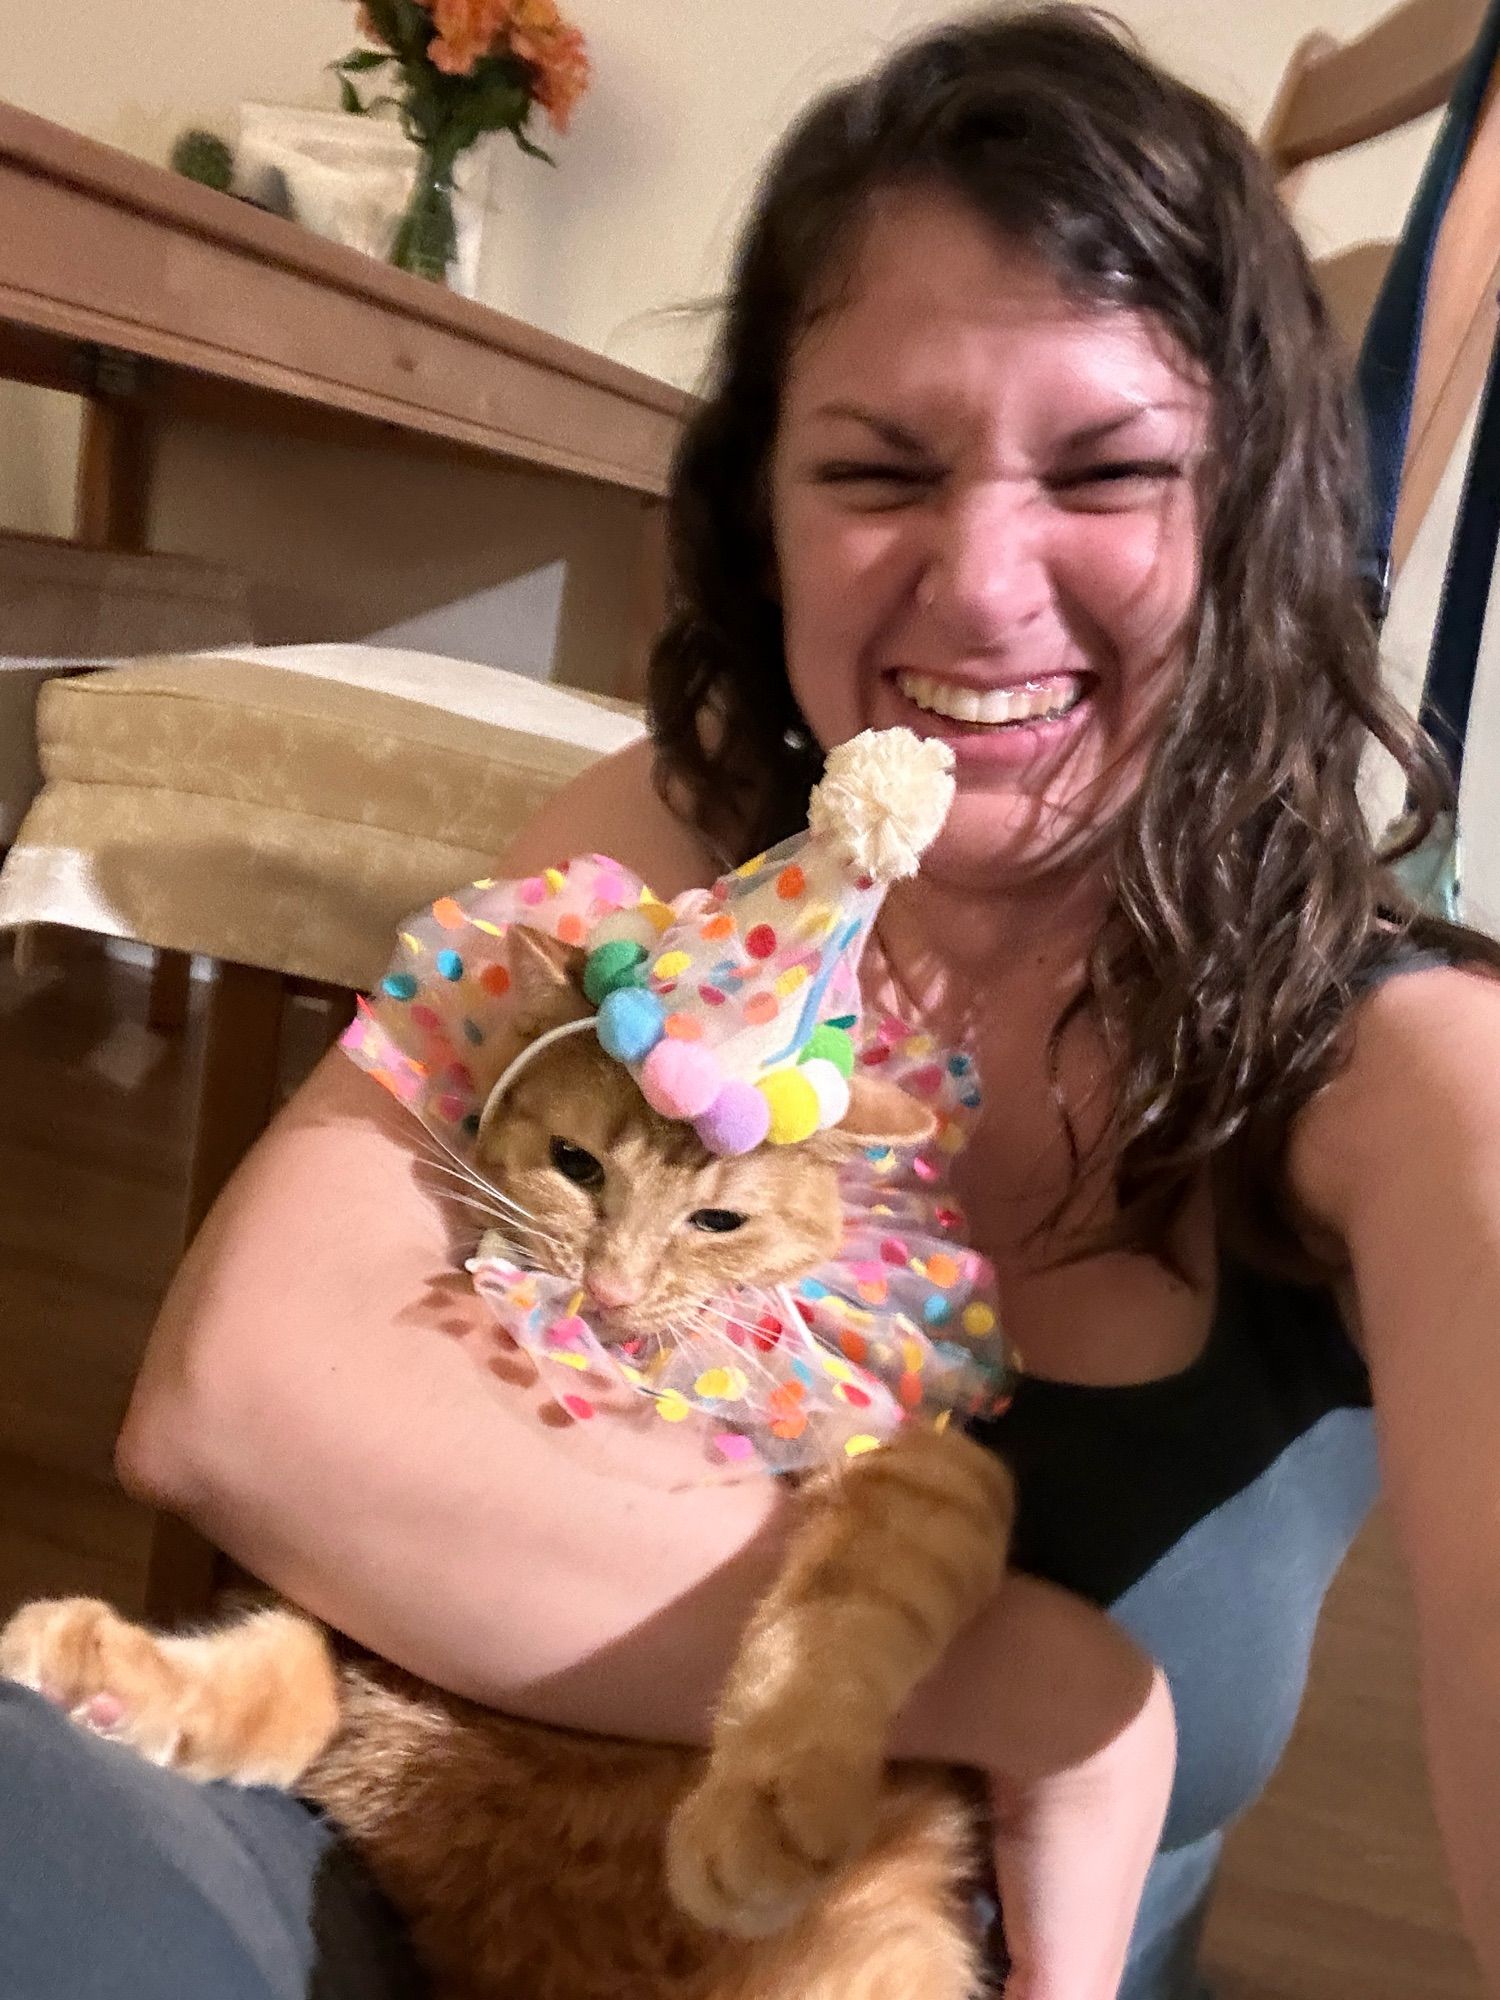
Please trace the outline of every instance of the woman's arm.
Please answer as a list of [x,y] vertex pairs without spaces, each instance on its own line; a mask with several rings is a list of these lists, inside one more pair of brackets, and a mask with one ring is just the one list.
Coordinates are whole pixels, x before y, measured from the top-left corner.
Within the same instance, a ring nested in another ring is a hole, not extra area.
[[[704,1632],[704,1701],[729,1653],[739,1605],[767,1572],[770,1552],[747,1553],[775,1514],[776,1487],[764,1479],[702,1491],[685,1507],[673,1486],[704,1477],[703,1458],[668,1426],[657,1426],[647,1466],[601,1469],[602,1441],[584,1427],[548,1424],[552,1390],[523,1355],[500,1352],[488,1313],[457,1266],[461,1222],[425,1184],[415,1124],[380,1087],[340,1054],[331,1054],[248,1160],[191,1249],[149,1345],[118,1453],[130,1488],[186,1515],[247,1568],[372,1647],[447,1686],[564,1720],[669,1729],[674,1713],[651,1719],[660,1662],[691,1630]],[[603,1654],[611,1663],[568,1694],[568,1670]],[[599,1715],[569,1711],[598,1682]]]
[[[118,1467],[131,1490],[186,1515],[248,1568],[377,1649],[446,1685],[514,1703],[530,1688],[532,1712],[617,1727],[629,1717],[669,1732],[694,1710],[690,1685],[653,1721],[660,1665],[690,1629],[705,1633],[701,1701],[705,1705],[738,1631],[738,1614],[775,1557],[751,1546],[776,1513],[776,1487],[763,1478],[701,1492],[685,1507],[674,1489],[704,1476],[697,1447],[667,1426],[655,1426],[646,1465],[606,1465],[596,1434],[551,1422],[551,1394],[522,1356],[500,1357],[490,1319],[460,1268],[478,1230],[442,1195],[423,1130],[379,1085],[334,1051],[283,1112],[232,1181],[185,1260],[153,1334],[119,1444]],[[551,802],[497,865],[518,875],[592,847],[618,854],[666,896],[714,876],[713,865],[652,792],[645,744],[598,764]],[[567,1670],[603,1652],[611,1669],[581,1676],[615,1714],[570,1712]]]
[[1392,980],[1361,1007],[1351,1064],[1305,1114],[1291,1157],[1293,1181],[1312,1215],[1348,1246],[1360,1336],[1374,1385],[1385,1489],[1411,1576],[1418,1617],[1423,1715],[1434,1802],[1464,1920],[1491,1995],[1500,2000],[1500,982],[1479,973],[1440,968]]

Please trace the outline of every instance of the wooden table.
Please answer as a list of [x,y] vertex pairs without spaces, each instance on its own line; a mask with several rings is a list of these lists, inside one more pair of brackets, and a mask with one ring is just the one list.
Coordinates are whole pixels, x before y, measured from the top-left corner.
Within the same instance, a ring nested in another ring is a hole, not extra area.
[[638,615],[622,692],[635,691],[645,644],[661,610],[660,503],[688,397],[664,383],[32,115],[0,104],[0,376],[83,395],[89,405],[78,479],[77,538],[97,547],[145,547],[154,424],[169,414],[204,415],[270,432],[375,441],[392,430],[441,453],[554,472],[641,496]]

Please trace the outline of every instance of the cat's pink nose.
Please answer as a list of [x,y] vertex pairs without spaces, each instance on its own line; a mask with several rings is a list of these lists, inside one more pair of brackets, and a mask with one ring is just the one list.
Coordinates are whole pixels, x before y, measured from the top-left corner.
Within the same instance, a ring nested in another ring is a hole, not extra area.
[[614,1310],[638,1303],[644,1291],[644,1284],[615,1271],[589,1272],[585,1278],[585,1287],[592,1302],[605,1310]]

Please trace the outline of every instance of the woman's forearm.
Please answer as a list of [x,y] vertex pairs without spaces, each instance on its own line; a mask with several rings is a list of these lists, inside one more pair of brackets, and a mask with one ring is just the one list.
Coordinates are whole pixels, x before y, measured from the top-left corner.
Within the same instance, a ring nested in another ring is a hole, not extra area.
[[153,1336],[118,1452],[122,1476],[133,1491],[184,1514],[254,1573],[380,1652],[449,1687],[558,1721],[676,1735],[700,1729],[748,1608],[776,1558],[768,1535],[780,1497],[770,1480],[705,1486],[702,1454],[662,1424],[634,1455],[584,1426],[557,1426],[551,1390],[519,1354],[505,1355],[456,1260],[451,1217],[425,1189],[402,1115],[367,1078],[333,1057],[248,1162],[186,1261]]
[[1143,1716],[1164,1704],[1165,1690],[1153,1665],[1119,1626],[1096,1608],[1059,1587],[1020,1573],[1007,1576],[996,1598],[957,1639],[938,1668],[920,1685],[898,1727],[895,1745],[897,1755],[941,1762],[965,1762],[999,1770],[1021,1784],[1089,1767],[1123,1741]]

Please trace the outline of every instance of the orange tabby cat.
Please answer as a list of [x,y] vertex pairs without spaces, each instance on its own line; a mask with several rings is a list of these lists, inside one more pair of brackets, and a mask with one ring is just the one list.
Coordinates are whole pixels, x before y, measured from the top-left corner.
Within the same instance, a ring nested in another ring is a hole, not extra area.
[[[343,1823],[406,1918],[439,2000],[970,2000],[982,1979],[963,1892],[975,1858],[970,1814],[957,1784],[940,1774],[886,1769],[889,1727],[912,1689],[1000,1582],[1013,1511],[1012,1483],[1000,1463],[961,1435],[906,1428],[894,1444],[804,1480],[782,1572],[755,1612],[721,1700],[710,1753],[607,1740],[504,1718],[369,1658],[339,1663],[323,1630],[290,1608],[265,1610],[205,1634],[159,1637],[87,1599],[30,1605],[0,1635],[0,1671],[47,1691],[85,1721],[192,1777],[296,1787]],[[837,1163],[858,1145],[925,1138],[930,1114],[890,1086],[859,1079],[843,1125],[808,1142],[729,1159],[708,1155],[689,1128],[656,1116],[624,1070],[580,1035],[541,1052],[479,1135],[478,1158],[514,1224],[511,1253],[582,1285],[599,1335],[658,1327],[726,1287],[788,1279],[823,1263],[840,1244]],[[523,940],[517,1042],[585,1011],[570,954]]]

